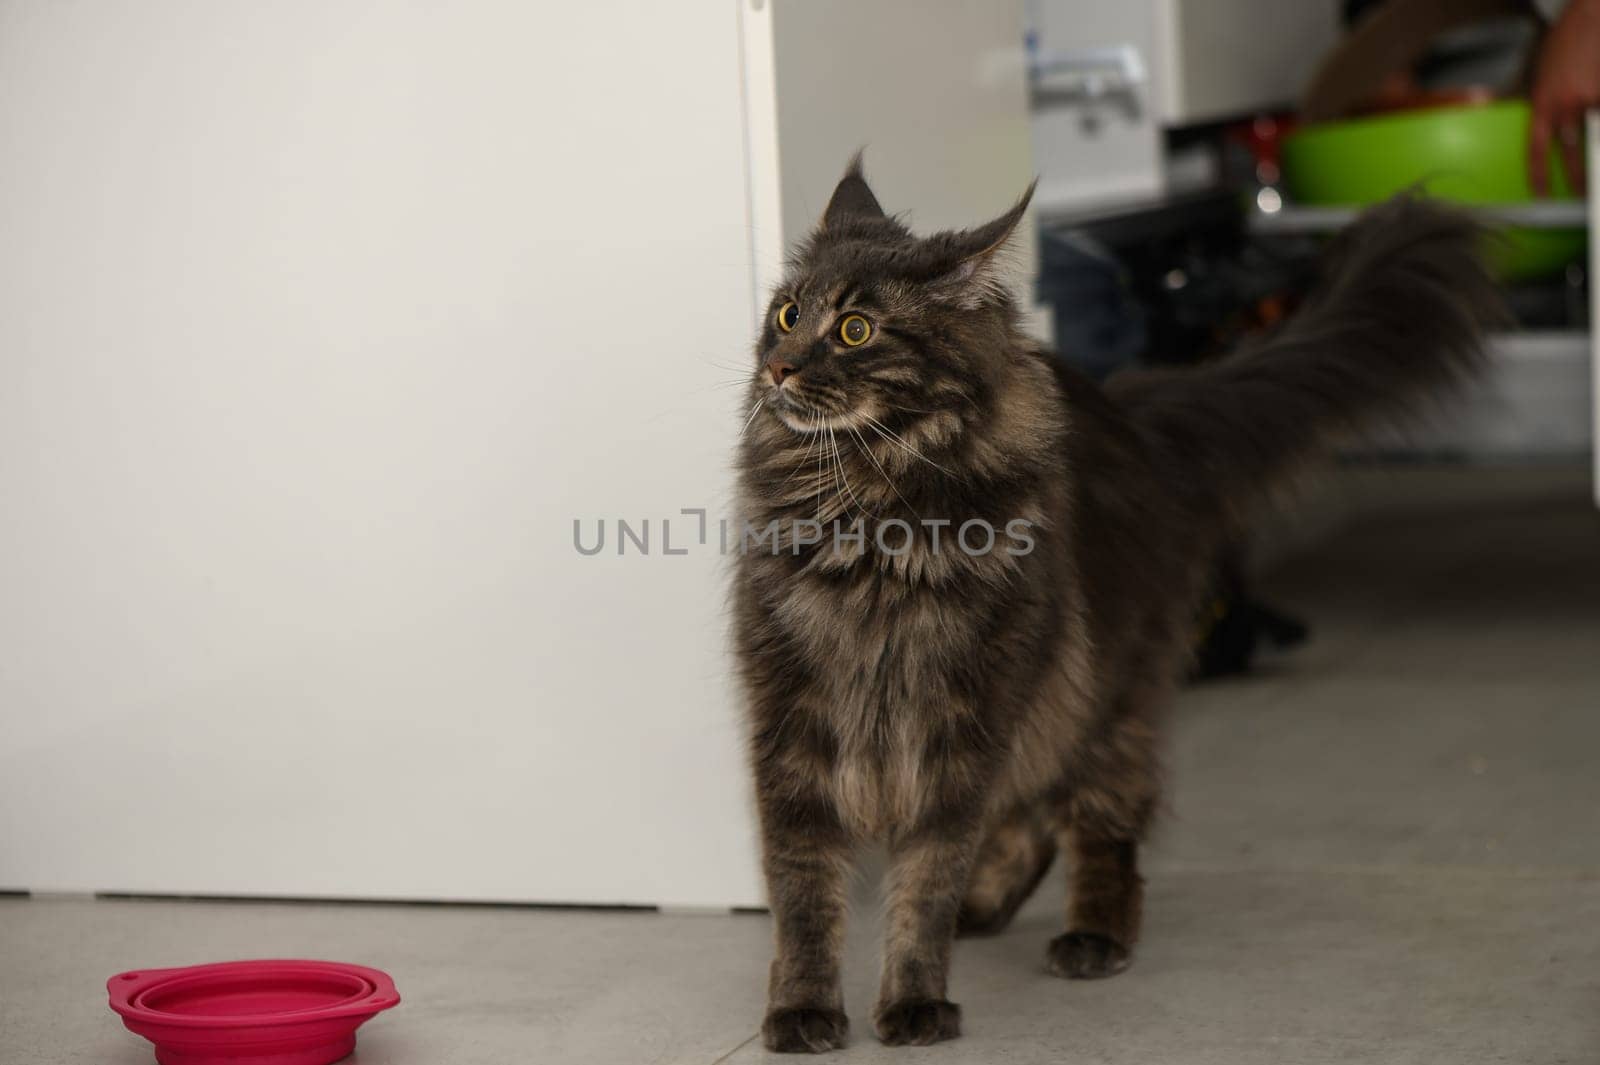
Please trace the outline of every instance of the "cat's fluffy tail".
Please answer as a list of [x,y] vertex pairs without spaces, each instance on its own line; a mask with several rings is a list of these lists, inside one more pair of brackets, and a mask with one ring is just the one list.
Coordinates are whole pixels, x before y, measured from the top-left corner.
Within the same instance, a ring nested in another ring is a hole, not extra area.
[[1325,261],[1321,282],[1299,312],[1270,337],[1225,359],[1192,370],[1131,375],[1110,386],[1122,406],[1178,471],[1182,485],[1234,509],[1356,430],[1411,413],[1428,398],[1482,369],[1482,332],[1505,317],[1503,300],[1480,255],[1484,232],[1463,213],[1414,197],[1401,197],[1370,210],[1336,240]]

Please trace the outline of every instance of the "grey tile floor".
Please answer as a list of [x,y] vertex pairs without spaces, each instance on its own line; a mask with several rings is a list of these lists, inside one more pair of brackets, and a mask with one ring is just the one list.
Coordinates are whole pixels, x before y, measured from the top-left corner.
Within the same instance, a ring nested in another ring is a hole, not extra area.
[[[1249,679],[1200,685],[1186,693],[1173,719],[1173,806],[1150,852],[1148,923],[1134,968],[1109,982],[1065,983],[1043,974],[1041,946],[1057,928],[1061,888],[1053,875],[1006,935],[958,944],[952,994],[966,1008],[966,1038],[937,1048],[888,1050],[872,1041],[867,1020],[874,978],[875,905],[866,897],[852,933],[847,995],[856,1031],[842,1062],[1037,1063],[1591,1062],[1600,1060],[1600,552],[1600,522],[1580,471],[1384,475],[1378,481],[1393,503],[1275,575],[1267,590],[1314,622],[1316,642]],[[407,1002],[362,1031],[360,1065],[731,1063],[766,1059],[752,1035],[760,1013],[769,932],[767,918],[402,907],[0,900],[0,1065],[140,1065],[151,1053],[105,1010],[101,981],[133,958],[148,966],[230,956],[313,955],[369,960],[395,974]]]

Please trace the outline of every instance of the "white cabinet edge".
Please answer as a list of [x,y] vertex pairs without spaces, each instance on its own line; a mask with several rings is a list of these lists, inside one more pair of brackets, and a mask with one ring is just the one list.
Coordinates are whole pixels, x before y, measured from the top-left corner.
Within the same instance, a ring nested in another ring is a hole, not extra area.
[[775,285],[781,269],[786,238],[783,232],[781,166],[777,99],[774,0],[735,0],[739,12],[741,48],[742,98],[745,133],[746,190],[751,272],[752,329],[758,324],[768,292]]

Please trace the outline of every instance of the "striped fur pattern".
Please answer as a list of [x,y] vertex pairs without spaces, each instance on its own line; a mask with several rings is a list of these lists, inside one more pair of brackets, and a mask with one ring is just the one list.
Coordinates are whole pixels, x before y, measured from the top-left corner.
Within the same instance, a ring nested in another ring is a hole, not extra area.
[[[1107,977],[1126,966],[1138,935],[1142,898],[1137,852],[1159,803],[1158,722],[1186,665],[1190,625],[1213,552],[1257,500],[1348,430],[1405,410],[1479,365],[1479,332],[1500,304],[1474,250],[1479,234],[1456,213],[1412,199],[1374,210],[1332,248],[1322,290],[1288,326],[1254,348],[1200,370],[1136,375],[1098,389],[1025,338],[1004,282],[1004,251],[1028,199],[982,228],[918,237],[881,210],[855,161],[777,288],[758,345],[738,459],[743,522],[784,530],[778,550],[746,544],[733,587],[735,644],[748,699],[750,749],[776,942],[762,1039],[774,1051],[819,1052],[844,1045],[848,1034],[839,975],[850,855],[863,840],[888,848],[887,931],[874,1031],[887,1044],[927,1044],[958,1035],[961,1015],[946,993],[953,936],[1001,929],[1063,849],[1071,869],[1063,932],[1047,945],[1048,970],[1069,978]],[[1024,520],[1031,550],[952,550],[953,531],[974,520],[999,530]],[[850,347],[838,331],[850,313],[869,319],[871,338]],[[809,522],[863,530],[859,541],[797,533]],[[911,528],[890,552],[871,533],[896,518]]]

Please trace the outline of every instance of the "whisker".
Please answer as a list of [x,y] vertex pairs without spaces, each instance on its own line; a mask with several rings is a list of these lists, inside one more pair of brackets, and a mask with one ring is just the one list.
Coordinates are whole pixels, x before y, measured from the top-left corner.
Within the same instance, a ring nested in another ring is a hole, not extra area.
[[[825,447],[818,447],[818,462],[815,487],[817,498],[816,521],[820,524],[822,520],[822,513],[826,499],[824,491],[823,470],[823,461],[825,454]],[[822,417],[819,413],[814,431],[818,440],[821,441]]]
[[787,485],[806,464],[819,439],[819,435],[816,431],[816,424],[820,416],[814,416],[807,424],[811,426],[807,448],[789,474],[779,485],[780,489]]
[[739,432],[741,436],[747,431],[766,401],[766,397],[764,396],[757,400],[746,421]]
[[748,388],[749,384],[748,379],[733,380],[716,382],[699,388],[685,390],[682,394],[684,398],[697,397],[709,392],[734,388]]
[[891,491],[920,521],[921,517],[898,490],[893,481],[876,458],[872,453],[870,447],[858,431],[846,426],[846,431],[855,439],[858,450],[862,452],[877,470]]
[[707,358],[700,361],[706,365],[727,371],[739,373],[749,376],[758,368],[749,364],[732,364],[713,359]]
[[[836,441],[831,427],[825,427],[828,435],[828,442],[830,465],[830,473],[832,477],[836,496],[842,496],[839,475],[839,471]],[[850,509],[846,505],[844,509],[847,516]]]
[[907,443],[896,433],[871,416],[864,414],[860,415],[882,436],[916,458],[941,471],[951,476],[956,476],[953,471],[927,458]]
[[824,427],[824,431],[828,434],[827,454],[829,461],[829,472],[835,496],[841,496],[839,479],[831,427]]
[[868,509],[855,494],[849,482],[837,441],[833,428],[829,426],[828,432],[838,473],[843,482],[844,486],[850,497],[863,514],[867,513]]

